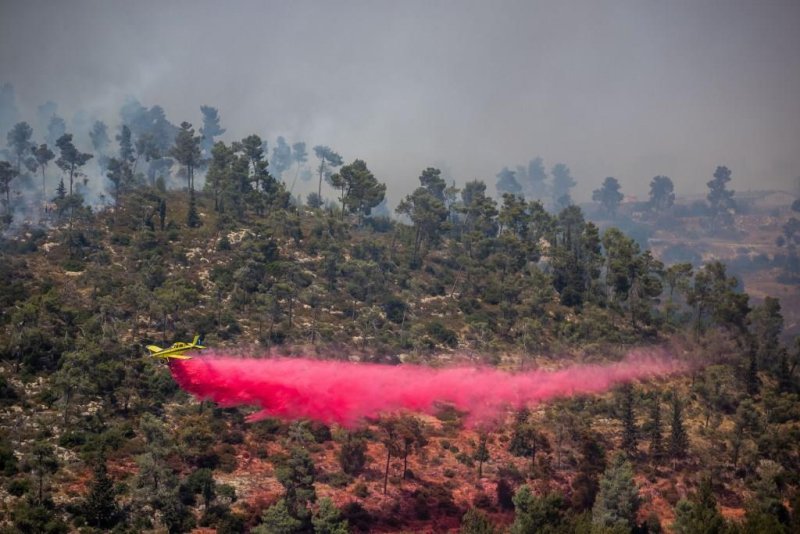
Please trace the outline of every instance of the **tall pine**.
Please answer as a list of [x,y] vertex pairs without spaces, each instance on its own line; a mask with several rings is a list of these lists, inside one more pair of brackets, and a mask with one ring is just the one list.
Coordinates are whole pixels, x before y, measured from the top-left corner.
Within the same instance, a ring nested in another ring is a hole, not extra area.
[[702,482],[698,491],[688,499],[680,499],[675,509],[675,521],[672,525],[673,531],[677,534],[721,534],[727,531],[725,521],[717,507],[710,480],[706,478]]
[[294,447],[287,462],[277,470],[278,481],[284,486],[285,492],[283,499],[286,509],[291,517],[299,521],[301,525],[310,526],[311,522],[311,513],[310,506],[316,502],[316,494],[314,486],[315,476],[315,469],[313,461],[307,451],[300,447]]
[[473,456],[473,459],[478,462],[478,475],[480,479],[482,476],[482,469],[484,462],[488,461],[490,457],[487,445],[488,438],[488,434],[484,432],[480,434],[478,446]]
[[600,480],[600,489],[597,495],[592,511],[592,523],[598,531],[628,532],[637,526],[637,513],[641,502],[636,484],[633,478],[633,470],[631,464],[621,453],[614,457]]
[[103,529],[109,529],[119,522],[120,511],[115,500],[115,494],[113,483],[108,475],[105,458],[101,456],[94,470],[94,479],[88,496],[84,504],[84,512],[88,525]]
[[528,457],[531,453],[530,433],[531,429],[528,422],[528,418],[530,413],[526,406],[516,412],[511,438],[509,442],[509,452],[515,456]]
[[197,209],[196,204],[195,194],[193,189],[190,189],[190,193],[189,208],[187,214],[187,225],[192,228],[200,227],[201,223]]
[[684,427],[683,414],[683,408],[682,403],[677,393],[674,393],[672,399],[672,407],[671,430],[668,449],[669,455],[672,459],[676,461],[684,459],[687,455],[689,442],[687,434]]
[[760,390],[760,381],[758,375],[758,365],[755,350],[751,350],[749,355],[748,366],[745,376],[745,384],[747,392],[750,396],[757,396]]
[[637,452],[638,438],[638,431],[635,420],[634,405],[634,391],[632,385],[626,384],[622,389],[622,399],[621,416],[623,427],[622,443],[621,444],[622,450],[630,457],[635,457]]
[[651,459],[654,463],[659,463],[663,457],[664,453],[664,447],[663,443],[661,415],[660,396],[656,392],[651,406],[648,432],[649,442],[649,451]]

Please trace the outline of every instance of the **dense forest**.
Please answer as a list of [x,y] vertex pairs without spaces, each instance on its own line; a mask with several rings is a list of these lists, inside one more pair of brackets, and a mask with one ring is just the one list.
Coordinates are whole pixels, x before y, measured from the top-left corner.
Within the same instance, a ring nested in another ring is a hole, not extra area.
[[[330,146],[316,145],[311,159],[304,144],[279,138],[272,150],[257,134],[226,144],[217,109],[203,105],[203,127],[169,123],[162,108],[128,102],[116,133],[100,120],[72,132],[47,104],[40,109],[44,131],[18,120],[9,126],[0,172],[4,230],[0,251],[0,515],[2,532],[182,532],[203,528],[218,532],[335,533],[368,531],[555,532],[787,533],[800,531],[800,343],[786,335],[778,298],[752,299],[722,261],[662,263],[636,233],[646,224],[673,224],[681,216],[702,218],[714,230],[736,236],[734,192],[726,187],[732,171],[720,165],[709,179],[707,203],[678,207],[670,178],[653,177],[649,201],[636,204],[636,218],[625,214],[619,182],[609,176],[593,194],[595,222],[569,196],[575,181],[564,163],[546,170],[541,158],[498,173],[494,197],[484,181],[448,182],[436,167],[421,168],[416,189],[388,212],[385,185],[362,158],[348,162]],[[275,419],[246,423],[250,408],[224,408],[192,398],[177,388],[166,365],[146,356],[145,345],[191,339],[196,332],[216,351],[259,356],[296,356],[438,367],[463,362],[514,371],[536,367],[555,369],[569,362],[614,362],[634,348],[657,348],[686,363],[690,372],[661,382],[628,384],[603,396],[574,396],[511,413],[493,426],[465,427],[465,414],[444,405],[435,418],[399,412],[349,428]],[[796,284],[799,221],[791,216],[776,244],[786,252],[774,262]],[[317,189],[302,198],[293,192],[298,179]]]

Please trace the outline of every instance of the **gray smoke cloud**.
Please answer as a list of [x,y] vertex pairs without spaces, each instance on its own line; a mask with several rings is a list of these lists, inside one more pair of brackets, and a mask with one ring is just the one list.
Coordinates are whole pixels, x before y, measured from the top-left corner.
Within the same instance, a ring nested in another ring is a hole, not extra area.
[[0,4],[0,82],[14,83],[22,117],[35,124],[37,107],[50,99],[58,103],[59,115],[86,123],[101,118],[118,130],[120,107],[130,94],[147,106],[162,105],[175,125],[186,119],[199,128],[201,104],[218,107],[226,141],[256,133],[271,140],[282,134],[287,140],[329,145],[348,161],[361,157],[387,186],[392,207],[415,187],[421,169],[439,164],[459,183],[483,178],[493,193],[496,173],[542,155],[548,169],[557,162],[567,163],[578,183],[573,197],[586,201],[607,175],[617,177],[626,193],[646,196],[651,177],[665,174],[675,181],[678,194],[702,193],[717,164],[732,168],[734,189],[793,189],[800,172],[800,104],[800,3],[794,0],[547,1],[318,1],[73,1],[3,0]]

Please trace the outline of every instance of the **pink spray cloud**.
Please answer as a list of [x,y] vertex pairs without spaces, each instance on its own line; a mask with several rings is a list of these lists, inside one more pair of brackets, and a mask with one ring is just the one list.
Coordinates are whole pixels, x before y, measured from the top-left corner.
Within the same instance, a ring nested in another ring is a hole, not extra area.
[[433,414],[445,403],[469,414],[468,424],[483,424],[493,421],[506,409],[533,405],[552,399],[577,395],[602,393],[621,383],[656,379],[683,372],[687,367],[680,362],[657,353],[634,351],[621,361],[609,364],[574,364],[554,371],[540,370],[512,373],[489,368],[464,367],[436,368],[412,365],[396,366],[306,359],[264,358],[241,358],[215,354],[171,363],[170,369],[178,385],[198,398],[211,400],[225,407],[250,405],[261,409],[248,417],[251,422],[272,416],[288,420],[305,418],[349,427],[356,426],[365,419],[399,411]]

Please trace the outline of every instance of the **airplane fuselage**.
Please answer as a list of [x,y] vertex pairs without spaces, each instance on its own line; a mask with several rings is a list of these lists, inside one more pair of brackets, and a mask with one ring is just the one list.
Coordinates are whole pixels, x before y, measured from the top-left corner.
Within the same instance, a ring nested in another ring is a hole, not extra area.
[[206,348],[198,343],[199,338],[197,335],[191,343],[179,342],[174,343],[170,348],[163,348],[153,345],[148,345],[147,348],[150,352],[152,357],[167,359],[180,359],[182,360],[191,359],[191,356],[187,356],[183,353],[193,350],[202,350]]

